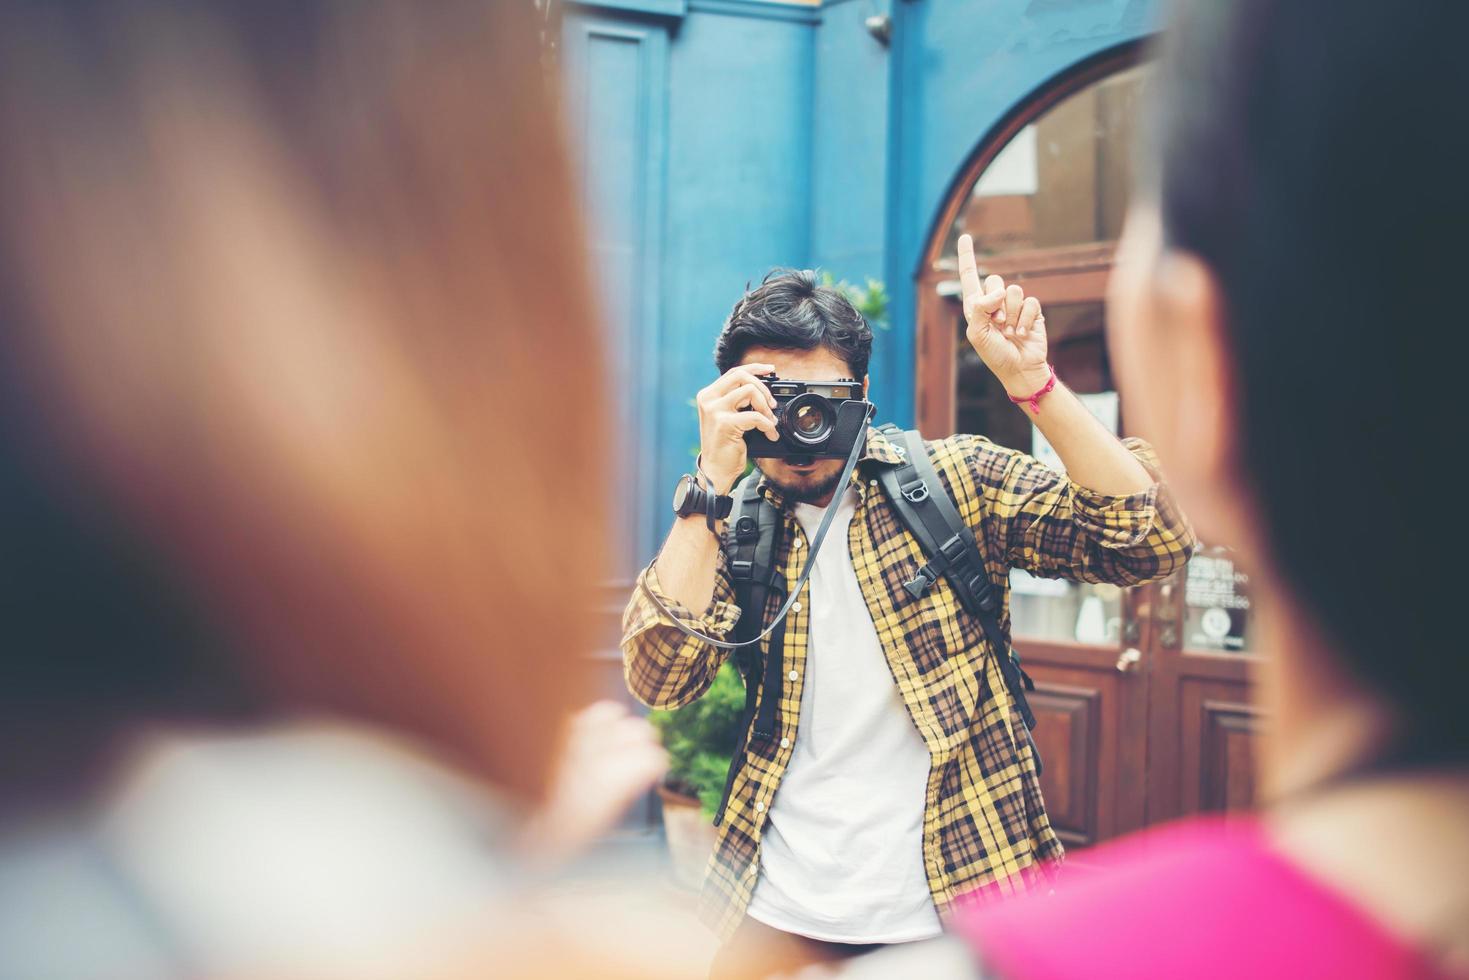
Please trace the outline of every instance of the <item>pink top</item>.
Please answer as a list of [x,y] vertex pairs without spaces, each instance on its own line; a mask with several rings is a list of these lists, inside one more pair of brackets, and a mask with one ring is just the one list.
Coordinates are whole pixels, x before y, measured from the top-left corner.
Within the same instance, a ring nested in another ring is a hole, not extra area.
[[1272,850],[1259,823],[1249,820],[1191,819],[1086,852],[1086,867],[1064,876],[1052,895],[1037,891],[1004,903],[975,902],[956,916],[955,931],[977,949],[986,968],[1009,980],[1118,977],[1239,978],[1420,978],[1445,976],[1417,951],[1390,934],[1363,911]]

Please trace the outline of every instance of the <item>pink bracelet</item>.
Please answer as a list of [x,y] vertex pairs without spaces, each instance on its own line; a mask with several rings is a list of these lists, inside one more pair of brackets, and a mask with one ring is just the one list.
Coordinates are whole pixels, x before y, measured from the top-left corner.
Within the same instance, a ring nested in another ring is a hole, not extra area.
[[1019,405],[1027,405],[1034,414],[1039,414],[1039,400],[1054,389],[1057,383],[1057,377],[1053,366],[1048,363],[1047,367],[1050,373],[1049,378],[1045,385],[1033,394],[1026,397],[1018,397],[1007,394],[1012,403]]

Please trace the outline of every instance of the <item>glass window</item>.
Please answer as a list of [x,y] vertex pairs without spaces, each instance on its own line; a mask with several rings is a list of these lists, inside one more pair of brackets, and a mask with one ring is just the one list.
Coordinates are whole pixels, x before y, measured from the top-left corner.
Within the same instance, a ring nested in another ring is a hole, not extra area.
[[1119,643],[1122,627],[1121,589],[1111,585],[1080,584],[1057,580],[1037,578],[1019,569],[1011,569],[1011,604],[1012,632],[1018,637],[1065,641],[1094,645],[1115,646]]
[[951,229],[945,255],[952,255],[959,235],[966,232],[974,238],[976,255],[987,256],[1114,241],[1120,232],[1132,184],[1133,145],[1141,87],[1151,68],[1140,64],[1116,72],[1063,99],[1018,132],[980,175]]
[[1201,543],[1187,570],[1183,616],[1183,646],[1188,650],[1240,653],[1251,652],[1250,614],[1252,603],[1250,576],[1237,566],[1229,548]]

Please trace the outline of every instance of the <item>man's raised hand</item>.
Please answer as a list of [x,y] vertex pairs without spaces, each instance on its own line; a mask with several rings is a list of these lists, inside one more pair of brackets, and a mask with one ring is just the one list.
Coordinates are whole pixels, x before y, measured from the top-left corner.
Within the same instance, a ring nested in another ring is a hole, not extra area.
[[964,234],[958,239],[958,260],[964,313],[967,323],[967,338],[983,361],[1013,396],[1026,398],[1046,384],[1050,376],[1047,364],[1047,342],[1044,319],[1039,301],[1034,297],[1027,297],[1017,284],[1006,285],[1001,277],[993,274],[981,283],[970,235]]
[[758,375],[773,373],[775,366],[767,364],[744,364],[732,368],[696,396],[701,438],[700,468],[719,494],[726,494],[744,471],[746,464],[745,432],[760,428],[773,442],[778,439],[777,421],[774,414],[775,400]]

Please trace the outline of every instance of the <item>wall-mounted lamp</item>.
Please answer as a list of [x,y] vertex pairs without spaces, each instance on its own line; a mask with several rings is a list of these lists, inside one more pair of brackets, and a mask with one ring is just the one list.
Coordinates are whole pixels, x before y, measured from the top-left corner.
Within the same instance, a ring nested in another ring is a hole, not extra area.
[[892,19],[890,15],[884,14],[868,16],[863,23],[869,34],[885,47],[889,44],[892,32]]

